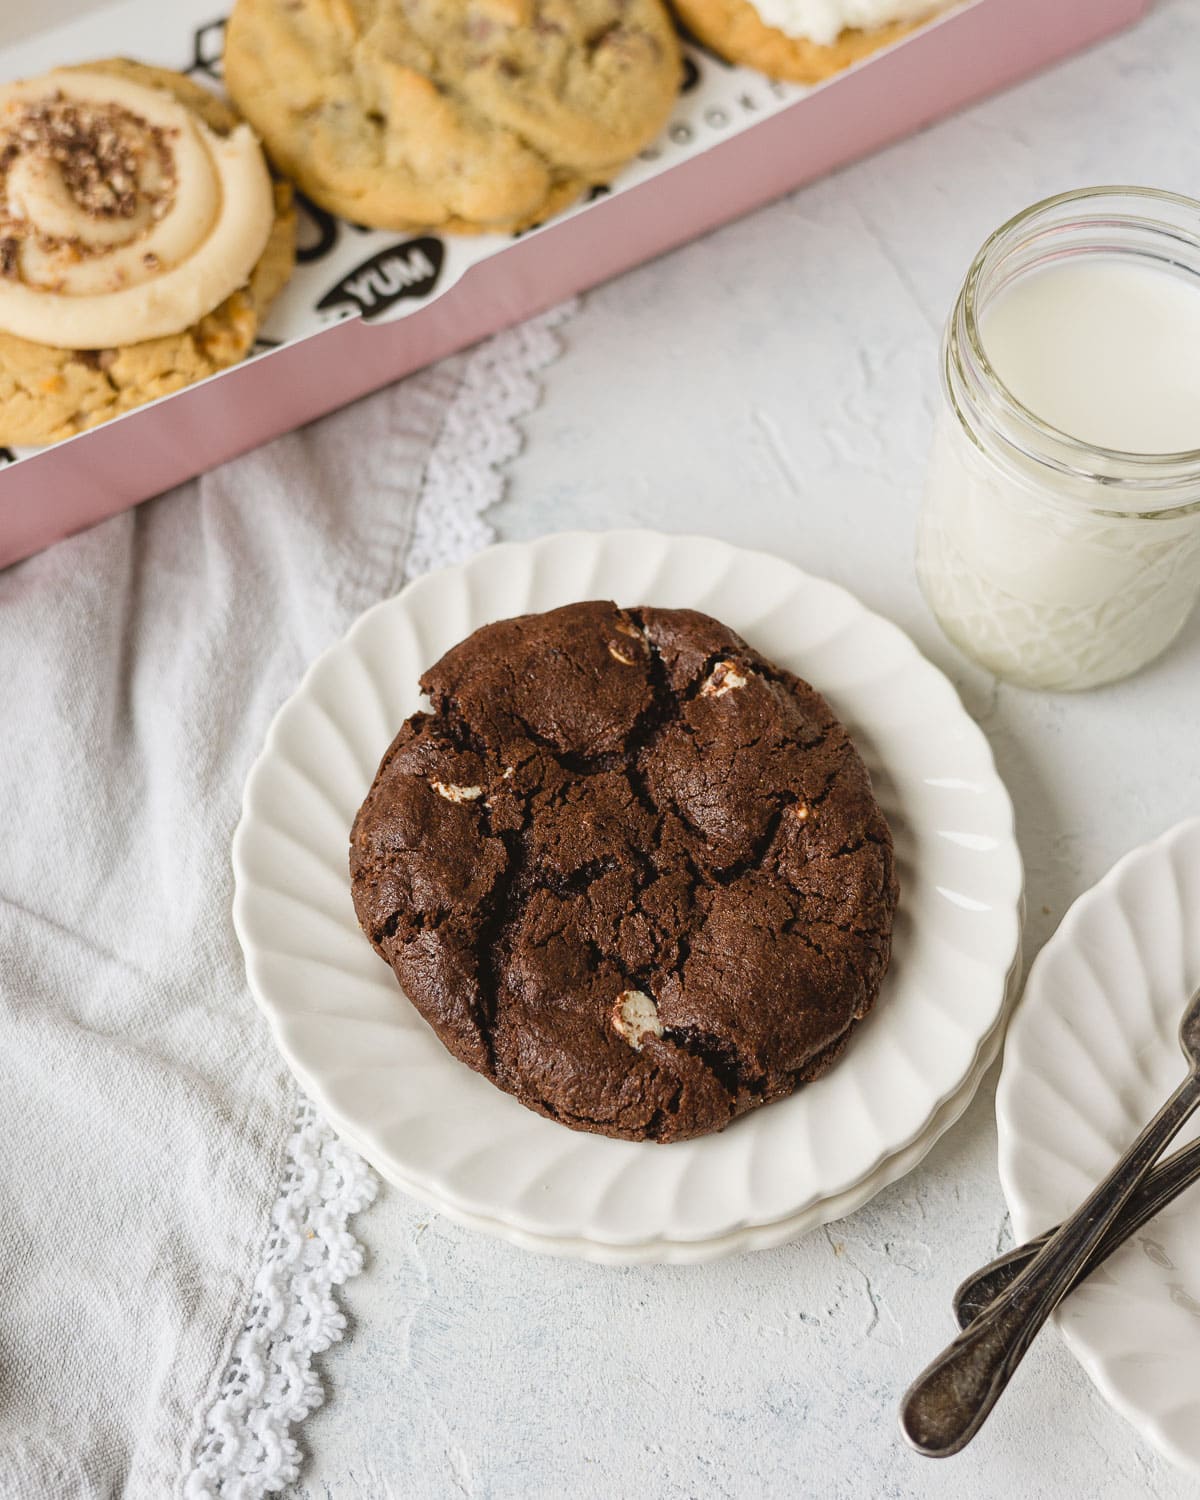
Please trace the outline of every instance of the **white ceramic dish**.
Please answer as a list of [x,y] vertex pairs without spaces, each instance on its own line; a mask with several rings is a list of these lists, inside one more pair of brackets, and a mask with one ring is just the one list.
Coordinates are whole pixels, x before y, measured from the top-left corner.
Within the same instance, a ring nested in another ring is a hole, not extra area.
[[[1176,1032],[1185,1003],[1200,982],[1200,819],[1191,819],[1121,860],[1106,877],[1076,902],[1034,964],[1007,1043],[997,1099],[1000,1174],[1018,1239],[1041,1232],[1075,1208],[1185,1075]],[[1200,1188],[1192,1188],[1108,1260],[1062,1307],[1056,1317],[1069,1345],[1106,1399],[1170,1459],[1200,1476]],[[1177,1145],[1198,1134],[1194,1124],[1177,1138]]]
[[[966,1109],[1000,1050],[1006,1023],[1017,990],[1014,981],[1020,971],[1019,951],[1010,978],[1009,998],[999,1022],[981,1046],[977,1061],[957,1092],[934,1114],[923,1133],[908,1147],[885,1160],[878,1168],[845,1192],[820,1199],[798,1213],[770,1223],[747,1226],[724,1235],[689,1241],[654,1239],[636,1244],[609,1245],[584,1238],[539,1236],[462,1211],[445,1202],[438,1205],[443,1213],[470,1228],[495,1235],[538,1253],[582,1259],[600,1264],[697,1264],[735,1254],[768,1249],[795,1240],[813,1228],[846,1217],[914,1168]],[[343,1128],[342,1137],[359,1145]]]
[[[249,982],[289,1063],[320,1108],[390,1180],[433,1205],[527,1244],[613,1259],[706,1257],[715,1241],[735,1247],[789,1220],[789,1234],[865,1201],[867,1183],[883,1186],[891,1162],[917,1158],[977,1067],[1000,1021],[1019,932],[1021,873],[1009,802],[985,740],[946,681],[899,631],[840,589],[775,558],[705,539],[628,532],[562,535],[489,549],[461,567],[425,577],[363,616],[344,640],[320,657],[278,716],[249,778],[234,846],[235,925],[245,952]],[[895,835],[902,892],[892,968],[879,1002],[834,1070],[787,1100],[745,1117],[719,1135],[663,1148],[576,1133],[535,1115],[448,1056],[358,931],[345,872],[349,825],[384,750],[404,718],[420,706],[417,676],[452,644],[486,621],[590,597],[700,608],[725,620],[760,650],[820,686],[856,737]]]

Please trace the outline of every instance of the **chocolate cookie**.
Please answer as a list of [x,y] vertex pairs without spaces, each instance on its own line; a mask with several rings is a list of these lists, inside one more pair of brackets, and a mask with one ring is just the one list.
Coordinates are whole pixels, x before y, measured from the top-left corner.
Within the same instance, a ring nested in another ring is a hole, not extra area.
[[588,602],[485,626],[448,652],[420,681],[433,710],[410,717],[390,747],[353,825],[350,853],[353,898],[362,928],[449,1051],[531,1108],[574,1128],[632,1139],[679,1140],[720,1129],[739,1114],[787,1095],[831,1066],[876,998],[888,961],[896,893],[891,836],[847,732],[815,689],[761,657],[721,623],[699,613]]
[[395,230],[430,227],[452,232],[505,231],[529,227],[565,207],[590,184],[605,183],[664,128],[682,79],[681,49],[662,0],[338,0],[237,0],[225,34],[225,81],[235,102],[259,132],[274,162],[317,203],[358,223]]

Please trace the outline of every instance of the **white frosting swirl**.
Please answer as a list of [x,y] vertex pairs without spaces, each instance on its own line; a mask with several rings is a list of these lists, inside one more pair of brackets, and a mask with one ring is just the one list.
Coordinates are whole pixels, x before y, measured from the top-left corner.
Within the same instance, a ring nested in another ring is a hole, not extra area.
[[247,125],[222,138],[168,92],[105,74],[66,70],[0,88],[0,329],[43,345],[75,349],[105,348],[181,332],[197,322],[246,281],[266,244],[274,218],[273,192],[261,148]]
[[835,42],[843,30],[851,28],[869,31],[893,22],[917,20],[945,6],[949,0],[750,0],[764,23],[790,36],[827,46]]

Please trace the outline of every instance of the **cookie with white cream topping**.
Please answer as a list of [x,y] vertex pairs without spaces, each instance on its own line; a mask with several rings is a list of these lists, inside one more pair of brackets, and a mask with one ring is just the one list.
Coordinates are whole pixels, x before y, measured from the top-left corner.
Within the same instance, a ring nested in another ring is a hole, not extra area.
[[671,0],[676,13],[697,39],[728,61],[749,66],[778,79],[808,84],[818,83],[900,39],[948,5],[953,0]]

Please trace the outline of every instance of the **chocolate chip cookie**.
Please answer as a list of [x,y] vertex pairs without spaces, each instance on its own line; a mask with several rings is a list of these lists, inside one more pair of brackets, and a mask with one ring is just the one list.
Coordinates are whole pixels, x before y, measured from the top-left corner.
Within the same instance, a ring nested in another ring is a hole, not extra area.
[[354,903],[362,928],[449,1051],[537,1112],[577,1129],[637,1140],[676,1141],[720,1129],[744,1112],[783,1097],[829,1068],[875,1000],[889,959],[896,886],[890,833],[847,732],[815,689],[764,659],[722,623],[696,612],[587,602],[487,625],[448,652],[420,681],[433,709],[410,717],[388,750],[351,830],[350,867]]
[[662,0],[237,0],[226,31],[225,81],[236,103],[259,132],[275,164],[321,206],[363,224],[390,229],[439,228],[446,231],[516,230],[539,222],[571,202],[590,184],[604,183],[663,129],[680,85],[682,66],[678,40]]

